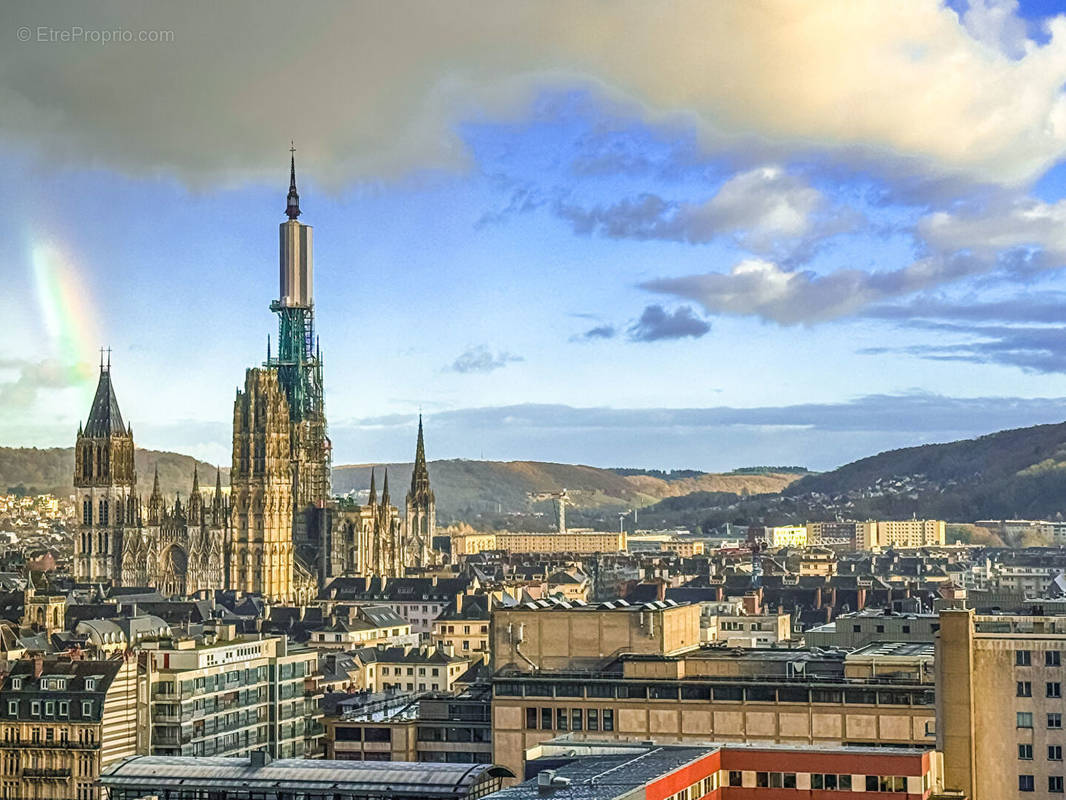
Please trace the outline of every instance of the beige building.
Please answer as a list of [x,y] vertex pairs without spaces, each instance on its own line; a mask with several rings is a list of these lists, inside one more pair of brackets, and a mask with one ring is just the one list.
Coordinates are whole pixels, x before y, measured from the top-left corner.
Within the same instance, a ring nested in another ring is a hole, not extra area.
[[627,549],[627,534],[623,532],[568,531],[564,533],[552,532],[496,532],[496,549],[514,553],[580,553],[619,552]]
[[930,546],[941,546],[945,545],[946,523],[942,520],[926,520],[913,519],[897,521],[882,521],[863,523],[857,534],[861,536],[860,548],[871,549],[877,547],[912,548]]
[[622,600],[592,605],[575,605],[558,601],[542,600],[520,606],[495,610],[491,617],[492,664],[495,670],[514,669],[522,671],[592,666],[621,653],[676,654],[698,647],[700,640],[700,607],[696,605],[679,605],[670,600],[631,606]]
[[1033,796],[1056,796],[1064,792],[1066,733],[1063,728],[1063,685],[1066,681],[1066,617],[978,616],[971,610],[943,610],[941,614],[936,656],[937,686],[937,744],[944,754],[945,788],[963,790],[971,800],[1003,800]]
[[760,648],[787,642],[792,638],[790,613],[751,615],[718,615],[714,623],[714,636],[705,640],[725,643],[731,647]]
[[451,552],[454,557],[473,555],[485,551],[491,551],[497,549],[497,534],[490,532],[478,532],[465,527],[461,530],[452,532],[450,537],[451,543]]
[[409,646],[380,648],[376,649],[377,670],[375,691],[382,692],[392,689],[408,692],[450,691],[471,665],[471,657],[458,655],[443,647],[420,648]]
[[9,798],[92,800],[100,796],[96,783],[103,767],[137,754],[137,662],[120,658],[106,661],[80,661],[34,658],[14,662],[0,689],[0,797]]
[[461,594],[433,623],[431,638],[432,644],[462,655],[485,661],[488,660],[490,638],[489,633],[491,610],[495,605],[495,596],[491,594],[473,595]]

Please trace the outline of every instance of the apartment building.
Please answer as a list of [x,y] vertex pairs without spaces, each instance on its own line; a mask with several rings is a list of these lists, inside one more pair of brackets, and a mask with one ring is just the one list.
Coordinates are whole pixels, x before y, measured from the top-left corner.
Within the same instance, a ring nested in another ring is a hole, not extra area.
[[158,755],[189,756],[239,756],[263,749],[281,758],[319,757],[323,730],[318,681],[318,654],[315,650],[292,646],[285,637],[237,634],[232,625],[218,624],[199,637],[147,643],[142,654],[145,673],[147,752]]
[[491,609],[495,604],[495,597],[489,593],[484,595],[459,595],[456,599],[433,623],[431,642],[434,646],[451,647],[455,653],[487,661],[489,652],[489,628],[491,616]]
[[456,682],[469,669],[473,656],[456,654],[451,646],[415,647],[406,645],[399,647],[376,647],[377,681],[375,691],[382,692],[392,689],[409,692],[446,692],[452,690]]
[[339,606],[383,605],[390,608],[411,625],[411,632],[416,634],[431,633],[433,622],[440,614],[459,594],[476,591],[479,587],[478,582],[462,577],[449,578],[419,577],[391,578],[383,576],[345,577],[336,578],[320,592],[319,599],[323,604],[325,613],[340,612]]
[[777,526],[766,529],[766,538],[769,545],[776,548],[785,547],[805,547],[808,542],[808,531],[806,526]]
[[387,606],[368,605],[352,607],[350,617],[329,616],[322,627],[311,631],[310,646],[319,649],[333,649],[347,651],[360,647],[375,646],[380,643],[401,644],[409,640],[414,644],[418,636],[412,633],[410,622]]
[[94,800],[100,795],[96,784],[102,769],[137,753],[137,663],[121,658],[103,661],[35,658],[14,661],[0,688],[0,797],[77,800]]
[[625,551],[627,547],[627,534],[623,532],[579,531],[568,531],[564,533],[552,532],[496,532],[496,549],[514,553],[604,553]]
[[714,636],[704,640],[724,643],[731,647],[759,648],[768,647],[787,642],[792,638],[791,617],[790,613],[774,613],[770,614],[749,614],[718,615],[714,622]]
[[907,613],[888,612],[878,609],[865,609],[858,612],[842,614],[829,623],[812,628],[803,634],[807,645],[814,647],[838,647],[846,649],[854,649],[879,641],[922,642],[933,643],[940,626],[939,615],[931,613]]
[[876,532],[867,526],[863,528],[864,537],[872,533],[876,534],[876,539],[872,541],[865,538],[862,544],[863,549],[870,549],[874,547],[912,548],[932,546],[944,546],[946,537],[946,523],[942,520],[928,520],[913,519],[894,521],[876,521]]
[[943,610],[940,615],[941,621],[936,653],[938,747],[944,754],[946,788],[962,790],[973,800],[1004,800],[1034,796],[1053,797],[1063,794],[1066,777],[1063,687],[1066,682],[1066,617],[980,616],[969,610]]

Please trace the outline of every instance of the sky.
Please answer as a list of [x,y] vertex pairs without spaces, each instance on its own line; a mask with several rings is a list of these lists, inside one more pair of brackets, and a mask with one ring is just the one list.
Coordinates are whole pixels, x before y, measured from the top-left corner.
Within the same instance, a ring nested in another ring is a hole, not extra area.
[[822,470],[890,448],[968,437],[1066,418],[1066,6],[1054,2],[822,0],[813,3],[686,0],[359,2],[114,3],[89,1],[0,7],[0,281],[0,446],[70,446],[91,402],[102,347],[110,349],[113,383],[138,445],[228,463],[233,398],[246,369],[261,363],[277,324],[268,307],[278,292],[276,225],[284,219],[290,141],[294,141],[303,222],[314,227],[315,303],[335,464],[411,460],[420,410],[430,458],[534,459],[597,465],[722,470],[755,465],[800,465]]

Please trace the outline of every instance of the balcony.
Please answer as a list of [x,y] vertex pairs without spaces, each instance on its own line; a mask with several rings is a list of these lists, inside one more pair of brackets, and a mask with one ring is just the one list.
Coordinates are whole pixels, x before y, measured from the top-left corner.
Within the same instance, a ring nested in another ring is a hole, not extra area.
[[21,776],[25,780],[65,780],[71,778],[71,772],[70,768],[62,769],[24,768]]

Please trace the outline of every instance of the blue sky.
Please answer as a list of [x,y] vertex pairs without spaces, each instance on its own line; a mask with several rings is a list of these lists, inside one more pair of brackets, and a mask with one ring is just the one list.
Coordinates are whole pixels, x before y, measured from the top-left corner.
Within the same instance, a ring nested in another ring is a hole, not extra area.
[[[775,462],[825,469],[880,450],[1062,419],[1066,384],[1066,337],[1060,323],[1066,292],[1066,20],[1052,3],[898,4],[826,1],[793,19],[794,4],[668,3],[652,15],[649,4],[545,4],[320,4],[294,21],[286,4],[232,5],[209,18],[163,4],[96,3],[3,9],[4,30],[29,29],[32,39],[0,48],[0,279],[0,444],[67,446],[89,406],[98,347],[110,345],[119,400],[141,446],[179,450],[225,464],[234,389],[261,359],[276,323],[267,307],[277,292],[277,232],[287,187],[288,139],[295,138],[303,220],[315,227],[316,313],[325,359],[327,407],[337,463],[410,459],[418,410],[423,409],[430,458],[540,459],[608,465],[716,469]],[[173,32],[167,43],[52,42],[49,34],[71,29]]]

